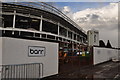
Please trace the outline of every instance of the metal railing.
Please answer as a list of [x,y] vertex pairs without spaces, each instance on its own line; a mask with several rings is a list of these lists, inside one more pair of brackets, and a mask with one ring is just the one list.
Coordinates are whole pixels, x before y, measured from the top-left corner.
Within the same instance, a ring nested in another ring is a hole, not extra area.
[[[42,37],[41,37],[43,35],[47,35],[45,36],[50,35],[56,37],[58,37],[68,40],[78,43],[82,43],[82,42],[72,39],[59,35],[58,35],[51,33],[45,32],[41,31],[43,32],[39,31],[36,31],[24,29],[16,28],[4,28],[0,27],[0,30],[3,30],[3,34],[7,31],[18,32],[20,34],[16,36],[20,36],[21,34],[21,32],[28,32],[33,33],[33,36],[29,36],[25,35],[24,36],[29,37],[33,37],[36,38],[34,37],[39,38],[45,39]],[[36,37],[35,34],[39,34],[41,36],[39,37]],[[53,40],[55,40],[54,38]],[[13,33],[13,35],[14,35],[14,34]],[[47,37],[46,38],[47,40]]]
[[18,79],[22,79],[21,80],[23,79],[24,80],[28,79],[26,80],[31,79],[33,80],[34,78],[34,80],[42,78],[43,74],[43,70],[42,72],[43,68],[43,64],[41,63],[30,63],[28,64],[21,64],[7,65],[2,65],[1,68],[2,68],[1,71],[1,80],[7,80],[5,79],[10,80],[16,79],[14,80]]

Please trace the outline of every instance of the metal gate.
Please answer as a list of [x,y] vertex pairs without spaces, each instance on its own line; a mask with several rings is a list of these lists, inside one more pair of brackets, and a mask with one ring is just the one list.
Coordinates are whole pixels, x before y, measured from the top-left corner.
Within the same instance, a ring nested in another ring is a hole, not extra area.
[[43,64],[41,63],[32,63],[28,64],[22,64],[8,65],[2,65],[1,78],[2,80],[7,79],[7,80],[11,80],[16,79],[14,80],[19,79],[23,79],[21,80],[26,79],[24,80],[29,79],[38,79],[42,78],[43,74]]

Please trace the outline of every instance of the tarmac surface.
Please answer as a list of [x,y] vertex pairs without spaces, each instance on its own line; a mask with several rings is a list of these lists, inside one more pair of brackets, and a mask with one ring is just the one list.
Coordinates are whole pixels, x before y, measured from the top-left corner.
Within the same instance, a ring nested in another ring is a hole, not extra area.
[[67,72],[63,73],[60,73],[56,75],[48,77],[41,79],[42,80],[67,80],[65,79],[70,80],[120,80],[120,62],[114,62],[110,61],[110,62],[103,63],[98,65],[92,66],[85,66],[75,70],[75,69],[72,71]]

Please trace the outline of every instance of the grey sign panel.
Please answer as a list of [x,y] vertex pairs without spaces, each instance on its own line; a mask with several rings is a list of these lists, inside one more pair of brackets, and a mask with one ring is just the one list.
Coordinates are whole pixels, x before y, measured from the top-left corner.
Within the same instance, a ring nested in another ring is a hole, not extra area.
[[44,48],[46,47],[36,46],[29,46],[28,49],[28,56],[33,57],[40,57],[45,56],[46,49]]

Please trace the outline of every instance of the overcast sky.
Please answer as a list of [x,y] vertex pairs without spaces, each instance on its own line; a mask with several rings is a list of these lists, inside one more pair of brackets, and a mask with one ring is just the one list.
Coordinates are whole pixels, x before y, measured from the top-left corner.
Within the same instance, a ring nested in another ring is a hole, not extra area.
[[55,3],[51,3],[58,8],[64,13],[68,16],[78,24],[85,30],[87,31],[91,29],[94,29],[99,30],[99,35],[101,40],[103,40],[106,44],[108,39],[109,41],[110,39],[110,41],[112,45],[112,46],[117,47],[118,45],[118,3],[112,2],[113,3],[109,2],[57,2]]

